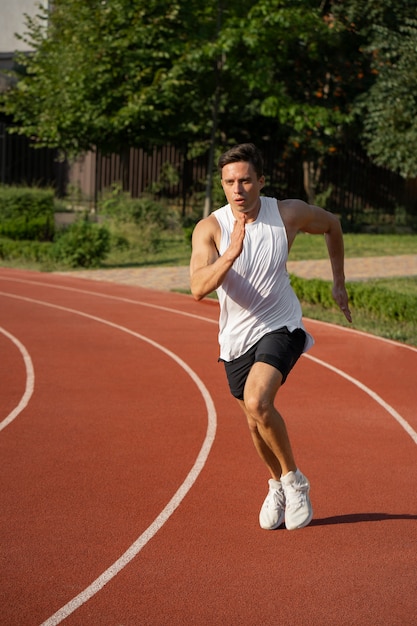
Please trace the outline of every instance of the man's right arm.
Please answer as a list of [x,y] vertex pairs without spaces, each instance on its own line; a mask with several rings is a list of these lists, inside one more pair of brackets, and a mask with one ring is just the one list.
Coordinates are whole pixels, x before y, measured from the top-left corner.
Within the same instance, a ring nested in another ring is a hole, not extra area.
[[243,219],[236,222],[232,233],[230,245],[223,255],[219,255],[216,244],[216,237],[219,227],[215,216],[210,216],[198,223],[194,230],[192,240],[192,253],[190,263],[190,276],[191,292],[196,300],[200,300],[217,289],[222,283],[227,273],[242,250],[245,228]]

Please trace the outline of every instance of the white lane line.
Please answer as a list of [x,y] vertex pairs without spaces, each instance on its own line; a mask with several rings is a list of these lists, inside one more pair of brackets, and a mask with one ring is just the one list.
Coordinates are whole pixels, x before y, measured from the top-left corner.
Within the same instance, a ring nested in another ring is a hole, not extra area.
[[[177,508],[194,484],[205,464],[214,440],[216,428],[216,413],[211,397],[202,382],[194,373],[193,378],[200,390],[205,400],[208,414],[208,425],[205,439],[194,464],[181,486],[155,520],[119,558],[86,588],[45,621],[40,626],[54,626],[60,623],[97,593],[110,581],[131,561],[137,556],[142,549],[162,527]],[[157,346],[154,342],[149,342]]]
[[85,589],[72,599],[44,622],[41,626],[53,626],[60,623],[99,591],[127,565],[142,549],[153,536],[158,532],[180,504],[195,482],[206,462],[215,438],[217,423],[217,417],[213,401],[205,385],[194,371],[177,355],[160,344],[127,328],[104,319],[84,312],[26,297],[4,294],[17,299],[41,305],[78,315],[106,325],[131,335],[150,344],[164,353],[178,364],[191,378],[199,390],[206,404],[208,421],[205,438],[193,466],[183,482],[169,502],[152,523],[124,553],[119,558]]
[[[212,320],[201,316],[176,309],[159,305],[149,303],[120,296],[116,296],[114,295],[61,285],[57,285],[46,283],[39,281],[34,281],[4,277],[0,275],[0,280],[5,280],[11,282],[16,282],[30,285],[34,285],[83,294],[100,298],[118,301],[163,311],[169,312],[200,320],[208,321],[217,325],[218,320]],[[0,295],[8,296],[12,294],[6,292],[0,292]]]
[[[62,285],[57,285],[40,281],[1,276],[0,274],[0,280],[1,280],[45,287],[84,294],[128,303],[173,313],[208,322],[218,324],[218,319],[215,320],[198,315],[160,305],[152,304],[132,299],[94,291]],[[345,332],[361,335],[368,339],[391,344],[399,348],[417,352],[417,347],[361,331],[354,328],[343,326],[310,318],[305,318],[310,322],[314,324],[330,326]],[[180,295],[186,296],[185,293]],[[66,274],[63,274],[64,279]]]
[[402,427],[417,445],[417,433],[405,419],[390,405],[381,398],[378,394],[358,380],[336,367],[318,358],[308,354],[304,354],[303,357],[311,360],[332,371],[355,385],[367,394],[393,417]]
[[14,336],[2,327],[0,327],[0,332],[13,342],[20,352],[24,361],[26,372],[26,379],[25,390],[18,405],[0,422],[0,432],[8,425],[19,415],[28,404],[34,390],[35,377],[33,364],[30,356],[24,345]]
[[[52,285],[46,284],[40,281],[32,281],[21,279],[5,278],[5,280],[14,281],[24,283],[31,285],[48,286],[59,289],[72,291],[95,296],[117,300],[128,303],[147,307],[193,318],[213,324],[218,324],[218,320],[185,312],[180,310],[117,296],[110,295],[61,285]],[[409,423],[392,407],[381,398],[378,394],[350,375],[310,355],[305,354],[302,356],[314,359],[319,363],[331,369],[363,390],[382,406],[404,429],[416,443],[416,433]],[[309,323],[312,322],[318,325],[330,326],[348,333],[352,333],[362,335],[369,339],[391,344],[401,349],[406,349],[417,352],[417,348],[398,342],[359,331],[358,330],[308,318]],[[11,294],[0,292],[0,295],[7,296]]]

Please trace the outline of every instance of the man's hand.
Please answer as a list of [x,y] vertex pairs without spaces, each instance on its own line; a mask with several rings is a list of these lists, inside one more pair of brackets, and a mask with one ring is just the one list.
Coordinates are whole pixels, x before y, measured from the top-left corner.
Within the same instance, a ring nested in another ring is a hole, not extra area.
[[347,292],[345,286],[341,287],[333,286],[332,293],[334,299],[349,322],[352,322],[351,314],[348,303],[348,297]]
[[245,235],[245,228],[246,218],[244,214],[238,214],[231,235],[230,244],[226,254],[231,256],[234,259],[238,258],[242,251],[243,247],[243,243]]
[[220,228],[215,217],[212,215],[200,221],[194,229],[192,240],[192,253],[190,261],[190,283],[192,294],[196,300],[200,300],[220,286],[235,260],[242,252],[245,233],[245,215],[238,215],[231,234],[229,246],[222,255],[219,256],[216,240],[220,241]]

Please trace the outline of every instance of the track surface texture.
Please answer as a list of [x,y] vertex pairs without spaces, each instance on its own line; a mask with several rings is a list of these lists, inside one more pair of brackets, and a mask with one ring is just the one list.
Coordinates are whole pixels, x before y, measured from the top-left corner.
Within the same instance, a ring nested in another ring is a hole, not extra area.
[[0,367],[1,551],[0,624],[6,626],[49,626],[63,622],[69,626],[240,626],[415,625],[417,621],[417,439],[416,383],[417,349],[354,331],[306,319],[306,325],[317,341],[311,352],[302,357],[278,395],[277,404],[287,423],[300,469],[310,478],[314,517],[309,527],[298,531],[263,531],[258,524],[259,509],[266,494],[268,476],[251,443],[244,418],[228,390],[222,365],[217,362],[217,305],[214,301],[194,302],[191,296],[70,276],[0,269]]

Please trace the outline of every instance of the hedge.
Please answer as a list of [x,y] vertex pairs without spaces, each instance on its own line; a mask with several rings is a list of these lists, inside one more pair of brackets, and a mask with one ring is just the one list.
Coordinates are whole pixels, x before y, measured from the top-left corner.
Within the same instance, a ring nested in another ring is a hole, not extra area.
[[[417,318],[417,296],[393,292],[383,287],[366,283],[348,283],[346,287],[352,309],[362,309],[374,317],[384,320],[407,322],[415,322]],[[300,300],[310,304],[319,304],[327,309],[334,308],[335,304],[332,295],[332,282],[316,279],[306,280],[291,274],[291,283],[295,292]]]
[[0,236],[15,240],[46,241],[52,241],[55,232],[54,217],[54,190],[23,187],[5,186],[0,186]]
[[29,241],[15,241],[9,238],[0,238],[0,259],[11,261],[37,262],[47,266],[52,266],[57,263],[65,267],[81,267],[90,268],[99,266],[110,250],[110,233],[106,227],[92,223],[85,219],[80,219],[67,227],[57,232],[53,242]]

